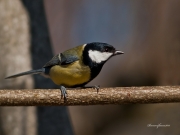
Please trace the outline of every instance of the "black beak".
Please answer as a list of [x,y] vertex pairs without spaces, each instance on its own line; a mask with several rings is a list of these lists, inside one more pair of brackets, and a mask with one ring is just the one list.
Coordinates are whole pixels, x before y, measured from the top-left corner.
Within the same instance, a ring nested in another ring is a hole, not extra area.
[[117,55],[124,54],[124,52],[116,50],[113,55]]

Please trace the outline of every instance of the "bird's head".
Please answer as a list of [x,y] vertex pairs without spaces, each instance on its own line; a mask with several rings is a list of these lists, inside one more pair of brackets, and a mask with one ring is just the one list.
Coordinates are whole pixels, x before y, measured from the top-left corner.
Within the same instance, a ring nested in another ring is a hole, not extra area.
[[94,42],[93,43],[89,43],[85,45],[84,50],[84,52],[86,56],[87,57],[93,62],[97,64],[104,64],[107,60],[113,56],[123,54],[123,52],[121,51],[116,50],[113,46],[106,43]]

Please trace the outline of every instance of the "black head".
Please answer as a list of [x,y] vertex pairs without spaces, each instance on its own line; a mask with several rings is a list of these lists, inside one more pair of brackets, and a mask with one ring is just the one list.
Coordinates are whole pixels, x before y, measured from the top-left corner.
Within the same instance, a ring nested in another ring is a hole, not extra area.
[[113,46],[106,43],[94,42],[92,43],[90,43],[86,44],[85,48],[84,49],[85,51],[88,55],[90,59],[91,60],[95,63],[100,64],[100,63],[104,63],[110,58],[113,56],[120,54],[123,54],[123,52],[119,51],[116,50]]
[[89,43],[85,45],[83,53],[83,60],[84,64],[89,66],[91,70],[92,75],[92,79],[98,75],[102,67],[107,60],[113,56],[120,54],[123,54],[123,52],[119,51],[116,50],[113,46],[106,43],[94,42],[93,43]]

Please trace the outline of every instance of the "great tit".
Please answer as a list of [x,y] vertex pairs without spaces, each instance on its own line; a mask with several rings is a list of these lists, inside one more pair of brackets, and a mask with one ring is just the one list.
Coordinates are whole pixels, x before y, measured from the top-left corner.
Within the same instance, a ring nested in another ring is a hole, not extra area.
[[[96,42],[92,42],[94,43],[90,43],[78,46],[74,48],[67,50],[64,52],[56,55],[48,62],[41,68],[36,70],[32,70],[7,77],[5,79],[13,78],[25,75],[32,74],[39,74],[44,75],[50,78],[55,84],[60,86],[61,93],[61,97],[65,97],[64,98],[65,101],[67,96],[66,87],[70,88],[79,87],[83,87],[89,82],[95,78],[100,72],[103,66],[107,60],[116,55],[123,54],[123,52],[121,51],[116,50],[113,46],[106,43]],[[95,88],[97,88],[98,89],[99,88],[95,86]]]

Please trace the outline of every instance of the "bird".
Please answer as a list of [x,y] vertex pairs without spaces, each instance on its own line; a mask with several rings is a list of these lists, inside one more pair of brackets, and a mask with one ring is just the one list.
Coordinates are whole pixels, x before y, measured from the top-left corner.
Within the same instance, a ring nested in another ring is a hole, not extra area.
[[[47,77],[51,79],[55,84],[60,86],[61,96],[66,102],[67,98],[67,93],[66,88],[73,88],[80,87],[87,88],[88,86],[84,86],[98,76],[104,64],[112,57],[118,55],[123,54],[124,52],[117,50],[111,45],[106,43],[98,42],[91,42],[93,43],[89,43],[81,45],[65,51],[56,55],[41,68],[40,69],[32,70],[20,73],[10,76],[9,76],[4,79],[8,79],[26,75],[31,74],[39,74]],[[94,85],[96,86],[90,86],[89,87],[97,89],[97,93],[99,89],[99,86]]]

